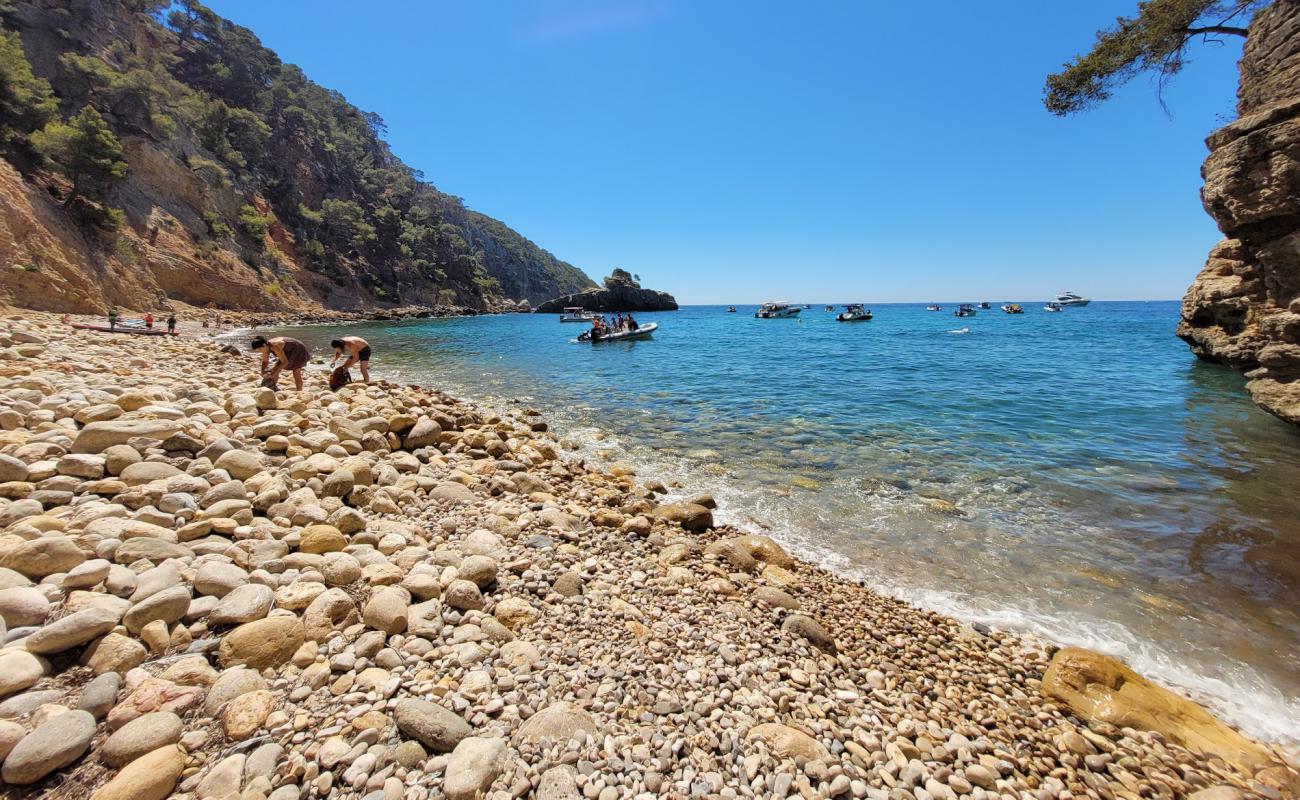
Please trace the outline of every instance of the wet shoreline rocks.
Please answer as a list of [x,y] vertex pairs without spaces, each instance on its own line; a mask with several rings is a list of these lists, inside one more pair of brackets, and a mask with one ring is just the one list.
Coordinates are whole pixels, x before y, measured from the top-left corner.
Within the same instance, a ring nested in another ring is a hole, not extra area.
[[[1130,697],[1138,677],[1014,634],[972,627],[878,594],[793,558],[773,539],[717,525],[711,498],[665,495],[662,486],[582,461],[527,408],[487,411],[432,389],[386,383],[279,393],[258,389],[254,359],[189,339],[139,341],[69,332],[47,316],[23,313],[5,321],[27,341],[24,354],[0,349],[0,778],[5,794],[117,798],[471,798],[832,797],[880,800],[985,800],[991,798],[1286,797],[1297,779],[1279,750],[1243,739],[1249,759],[1218,750],[1171,722],[1146,722],[1144,704],[1169,702],[1161,690]],[[1122,695],[1136,713],[1105,717],[1106,691]]]

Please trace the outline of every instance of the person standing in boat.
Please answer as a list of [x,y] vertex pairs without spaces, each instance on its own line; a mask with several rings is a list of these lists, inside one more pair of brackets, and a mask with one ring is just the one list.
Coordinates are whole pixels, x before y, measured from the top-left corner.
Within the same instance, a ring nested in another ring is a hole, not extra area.
[[[292,373],[297,391],[301,391],[303,387],[302,370],[310,360],[309,350],[303,342],[289,337],[276,337],[268,339],[259,335],[251,341],[250,346],[252,351],[261,353],[260,371],[266,385],[274,388],[281,373],[287,369]],[[276,358],[275,366],[268,369],[270,357],[273,353]]]
[[630,311],[625,320],[628,330],[634,332],[638,329],[639,326],[632,316]]
[[365,384],[370,382],[369,369],[369,363],[372,352],[369,343],[360,337],[348,336],[332,340],[331,345],[334,349],[334,357],[330,365],[332,369],[339,358],[346,354],[347,358],[342,367],[345,371],[354,364],[358,364]]

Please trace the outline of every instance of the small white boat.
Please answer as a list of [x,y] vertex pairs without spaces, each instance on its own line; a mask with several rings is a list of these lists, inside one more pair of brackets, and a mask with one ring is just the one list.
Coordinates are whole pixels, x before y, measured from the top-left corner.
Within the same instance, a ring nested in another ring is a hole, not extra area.
[[977,312],[973,306],[969,304],[963,304],[954,312],[954,316],[961,317],[968,317],[975,316]]
[[992,305],[986,301],[980,302],[978,307],[985,310],[990,309]]
[[737,309],[734,305],[732,306],[728,306],[727,311],[729,313],[735,313]]
[[1076,293],[1067,291],[1060,294],[1055,298],[1053,302],[1061,306],[1076,306],[1080,307],[1087,306],[1091,300]]
[[793,306],[787,303],[771,302],[769,303],[763,303],[754,316],[757,318],[767,319],[796,317],[802,309],[798,306]]
[[595,313],[588,311],[581,307],[566,307],[558,320],[563,323],[580,323],[584,322],[588,323],[595,317]]
[[926,311],[938,311],[943,310],[941,306],[936,304],[926,305]]
[[596,343],[645,339],[649,338],[658,327],[657,323],[652,322],[640,325],[634,330],[625,330],[594,335],[594,329],[586,331],[579,335],[578,340],[587,342]]
[[836,319],[841,322],[862,321],[868,321],[872,319],[872,311],[866,310],[862,304],[849,304],[844,307],[845,311],[837,315]]
[[1050,301],[1044,306],[1043,310],[1049,312],[1061,312],[1063,308],[1061,304],[1054,301]]

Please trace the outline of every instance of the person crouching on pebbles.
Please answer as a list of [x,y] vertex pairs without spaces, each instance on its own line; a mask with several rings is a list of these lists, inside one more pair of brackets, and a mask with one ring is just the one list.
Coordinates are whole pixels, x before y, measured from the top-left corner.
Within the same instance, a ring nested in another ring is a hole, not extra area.
[[364,383],[370,383],[369,364],[372,351],[367,341],[359,337],[349,336],[331,340],[331,346],[335,349],[334,357],[331,363],[331,369],[338,360],[346,354],[347,358],[342,367],[345,371],[354,364],[358,364]]
[[[251,341],[250,346],[252,351],[261,353],[260,371],[263,378],[263,385],[275,388],[281,373],[286,369],[292,372],[296,389],[300,392],[303,388],[302,370],[310,360],[308,348],[302,341],[288,337],[276,337],[268,339],[259,335]],[[268,371],[269,359],[273,353],[276,358],[275,366]]]

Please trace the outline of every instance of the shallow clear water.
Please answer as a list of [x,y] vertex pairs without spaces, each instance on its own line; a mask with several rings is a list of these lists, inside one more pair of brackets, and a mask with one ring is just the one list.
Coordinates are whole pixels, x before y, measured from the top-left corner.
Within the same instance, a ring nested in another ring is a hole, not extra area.
[[[521,403],[543,410],[561,433],[580,442],[592,456],[630,462],[642,476],[681,480],[690,494],[708,490],[720,500],[722,521],[767,530],[805,556],[923,606],[1121,655],[1141,672],[1187,689],[1257,735],[1300,742],[1300,434],[1250,405],[1238,374],[1196,361],[1174,334],[1177,303],[1098,303],[1049,315],[1039,302],[1024,302],[1025,315],[1009,316],[994,307],[966,320],[915,305],[879,305],[871,322],[839,323],[819,305],[790,320],[755,320],[752,308],[695,307],[638,318],[662,324],[652,340],[592,346],[572,341],[583,326],[536,314],[348,326],[374,345],[376,374],[436,387],[500,406]],[[331,329],[300,328],[294,333],[325,353]],[[938,514],[926,501],[935,497],[956,504],[963,516]]]

